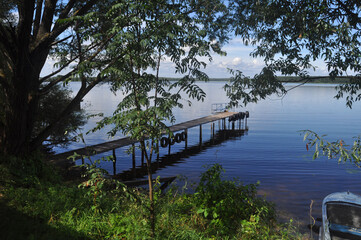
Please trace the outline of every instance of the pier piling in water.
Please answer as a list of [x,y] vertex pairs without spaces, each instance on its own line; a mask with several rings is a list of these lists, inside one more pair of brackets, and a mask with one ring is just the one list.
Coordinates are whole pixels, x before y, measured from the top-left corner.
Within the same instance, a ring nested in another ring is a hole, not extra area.
[[200,124],[199,127],[199,146],[202,147],[202,124]]
[[116,175],[116,159],[117,161],[116,157],[115,150],[114,147],[112,151],[113,153],[113,175]]
[[[51,159],[49,159],[52,163],[60,165],[64,163],[65,161],[69,161],[68,157],[72,156],[76,153],[81,156],[81,160],[83,165],[85,163],[84,156],[89,156],[98,154],[103,153],[108,151],[112,151],[113,155],[113,174],[116,174],[116,159],[115,150],[121,147],[131,145],[132,147],[132,169],[135,176],[136,166],[135,143],[139,142],[129,137],[125,137],[120,139],[107,142],[73,150],[66,152],[54,155]],[[214,139],[215,137],[215,121],[218,121],[218,126],[219,130],[227,130],[226,122],[226,118],[235,118],[240,113],[234,112],[222,112],[219,113],[196,119],[173,125],[169,127],[169,130],[174,133],[177,132],[184,131],[184,135],[182,132],[182,139],[185,143],[185,151],[188,147],[188,129],[194,127],[199,126],[199,146],[202,147],[202,125],[204,124],[211,123],[211,138]],[[168,136],[168,155],[172,154],[171,153],[171,145],[173,145],[175,141],[175,136],[174,134],[171,140],[170,133]],[[245,128],[247,128],[247,119],[249,116],[249,112],[244,113],[245,117]],[[157,153],[157,160],[159,160],[159,141],[156,145]],[[144,153],[142,150],[141,161],[141,165],[144,166]],[[243,128],[242,127],[242,120],[238,118],[239,129]],[[232,130],[236,129],[235,128],[235,121],[232,119]]]

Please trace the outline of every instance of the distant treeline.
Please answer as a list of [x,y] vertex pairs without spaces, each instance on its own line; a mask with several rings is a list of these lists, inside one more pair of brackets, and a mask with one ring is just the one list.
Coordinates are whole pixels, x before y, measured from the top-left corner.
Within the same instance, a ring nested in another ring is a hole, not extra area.
[[[339,84],[348,83],[350,82],[350,78],[348,77],[337,77],[333,79],[327,76],[311,76],[309,80],[307,81],[310,83],[322,83]],[[307,79],[302,79],[301,77],[289,76],[278,76],[280,77],[276,77],[282,82],[289,83],[300,83],[305,81]]]
[[[311,76],[310,79],[306,82],[311,83],[323,83],[328,84],[326,83],[333,84],[338,84],[349,83],[350,79],[349,77],[337,77],[333,79],[327,76]],[[307,80],[300,77],[294,76],[278,76],[279,81],[286,83],[301,83],[305,81]],[[210,78],[209,81],[214,82],[227,82],[231,79],[229,78]],[[180,79],[180,78],[169,77],[168,80],[172,81],[176,81]],[[73,78],[72,81],[79,81],[81,80],[77,78]],[[58,77],[54,77],[48,80],[49,81],[50,81]],[[93,80],[90,77],[89,80]],[[163,79],[165,78],[164,76]]]
[[[348,83],[351,79],[347,77],[337,77],[334,79],[329,78],[331,77],[325,76],[311,76],[309,80],[306,82],[311,83],[322,83],[339,84]],[[305,81],[307,80],[300,77],[294,76],[278,76],[279,81],[286,83],[301,83]],[[210,78],[210,81],[215,82],[226,82],[230,80],[230,78]],[[174,81],[179,80],[179,78],[166,78],[170,80],[170,81]]]

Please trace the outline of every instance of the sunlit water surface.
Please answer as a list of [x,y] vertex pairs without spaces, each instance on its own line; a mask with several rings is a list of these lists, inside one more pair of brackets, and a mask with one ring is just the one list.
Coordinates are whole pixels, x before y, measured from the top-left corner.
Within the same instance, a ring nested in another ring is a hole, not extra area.
[[[205,170],[203,166],[208,164],[219,163],[225,168],[225,179],[239,178],[244,184],[260,182],[259,189],[260,194],[265,194],[266,198],[275,202],[279,211],[285,216],[307,222],[309,218],[310,202],[314,201],[312,213],[314,217],[320,216],[322,199],[330,193],[340,191],[348,191],[361,194],[361,171],[350,163],[338,164],[336,160],[330,160],[323,158],[312,160],[312,151],[307,151],[299,130],[309,129],[321,134],[328,134],[327,139],[332,140],[343,139],[350,144],[353,136],[357,136],[361,131],[361,126],[359,122],[361,115],[361,103],[353,104],[353,109],[345,108],[345,100],[337,100],[332,97],[337,93],[332,85],[308,85],[299,87],[291,91],[284,97],[272,96],[256,104],[249,104],[245,108],[236,111],[250,111],[248,126],[249,130],[247,135],[227,140],[223,142],[157,171],[155,176],[168,177],[180,174],[197,183],[200,173]],[[183,109],[174,109],[177,123],[209,115],[211,114],[211,104],[228,102],[222,87],[224,83],[218,82],[198,84],[206,91],[207,97],[204,102],[196,102],[189,108],[186,103]],[[122,98],[121,91],[115,95],[111,93],[107,85],[103,85],[96,88],[87,95],[82,103],[82,107],[90,114],[101,113],[109,116]],[[126,154],[127,147],[117,149],[117,168],[119,172],[131,168],[131,156]],[[85,136],[86,144],[91,145],[109,140],[107,133],[111,127]],[[199,140],[199,127],[189,129],[188,135],[189,139],[188,146],[197,145]],[[203,141],[210,140],[211,130],[210,123],[203,126]],[[89,120],[88,124],[83,128],[82,132],[86,132],[94,126],[101,117],[96,117]],[[181,151],[185,148],[183,142],[172,147],[172,153]],[[84,143],[74,143],[68,149],[83,147]],[[112,172],[112,163],[106,163],[102,166]],[[79,87],[79,83],[71,83],[70,87],[76,91]],[[140,152],[136,151],[138,166],[140,163]],[[167,154],[167,149],[160,149],[161,156]],[[58,153],[67,150],[58,148]],[[112,153],[107,153],[100,156],[105,156]]]

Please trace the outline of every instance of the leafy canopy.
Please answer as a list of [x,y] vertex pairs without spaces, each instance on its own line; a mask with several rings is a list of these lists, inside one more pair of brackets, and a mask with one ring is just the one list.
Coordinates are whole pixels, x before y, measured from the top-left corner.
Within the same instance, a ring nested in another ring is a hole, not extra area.
[[[317,68],[317,62],[323,61],[327,67],[327,73],[331,79],[340,78],[350,78],[349,83],[338,85],[336,98],[346,97],[346,105],[351,108],[354,102],[361,100],[361,2],[356,0],[320,0],[292,1],[278,0],[274,1],[264,0],[237,1],[232,2],[240,14],[235,14],[237,23],[236,34],[242,36],[245,43],[254,45],[255,49],[251,55],[255,57],[261,57],[265,59],[266,67],[260,75],[251,80],[239,75],[235,77],[233,85],[239,87],[235,89],[228,87],[229,94],[234,103],[239,96],[244,97],[244,104],[256,101],[260,98],[277,92],[286,93],[285,89],[275,79],[275,74],[288,75],[295,75],[301,77],[300,84],[312,81],[316,77],[311,77],[311,70]],[[310,145],[315,147],[314,159],[322,155],[332,158],[338,157],[339,162],[351,161],[359,167],[360,159],[360,140],[359,136],[351,146],[346,145],[341,139],[334,142],[329,142],[325,138],[312,131],[306,130],[304,140],[307,140],[307,149]],[[263,79],[262,84],[257,86],[259,78]],[[249,97],[243,93],[248,90],[251,95]]]
[[[196,80],[208,81],[208,77],[203,71],[208,62],[212,60],[211,53],[225,54],[221,51],[221,44],[228,39],[227,21],[223,22],[227,15],[228,10],[221,0],[207,1],[206,5],[201,1],[148,1],[130,1],[113,5],[104,15],[109,27],[107,35],[114,33],[113,39],[106,49],[106,56],[115,59],[114,64],[103,73],[111,77],[110,83],[113,91],[121,90],[125,96],[119,104],[112,117],[107,117],[99,124],[98,129],[107,124],[116,124],[110,134],[114,136],[119,131],[138,140],[148,137],[157,140],[166,129],[165,121],[174,122],[175,120],[172,111],[174,107],[182,107],[184,103],[192,104],[183,97],[186,96],[199,100],[204,100],[205,94],[196,84]],[[159,77],[160,65],[165,61],[171,61],[175,66],[175,72],[183,76],[180,80],[173,82]],[[117,16],[120,11],[132,17],[125,27],[122,23],[124,19]]]
[[315,78],[311,76],[310,70],[317,68],[316,60],[325,62],[330,79],[337,77],[346,77],[351,79],[350,83],[344,84],[338,87],[339,91],[336,98],[347,96],[347,104],[350,108],[353,102],[361,99],[360,93],[361,81],[360,77],[361,69],[361,54],[360,50],[361,42],[361,2],[354,0],[286,1],[282,0],[271,1],[265,0],[255,1],[234,1],[234,5],[238,8],[236,34],[242,36],[245,42],[256,46],[252,56],[265,58],[266,68],[275,74],[290,75],[296,75],[301,77],[301,82],[308,82]]

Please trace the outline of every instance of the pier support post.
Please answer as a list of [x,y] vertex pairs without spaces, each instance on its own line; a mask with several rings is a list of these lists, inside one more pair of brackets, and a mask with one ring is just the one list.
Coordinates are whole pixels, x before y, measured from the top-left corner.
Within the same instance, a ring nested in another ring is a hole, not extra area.
[[117,159],[116,158],[115,149],[112,150],[113,154],[113,175],[116,175],[116,161]]
[[232,121],[232,130],[235,130],[235,123],[236,122]]
[[185,145],[185,150],[187,150],[188,144],[188,129],[186,129],[184,130],[186,134]]
[[199,146],[202,147],[202,125],[200,125],[199,130],[200,128],[199,135]]
[[170,155],[171,151],[171,143],[170,145],[171,140],[171,136],[169,133],[168,137],[169,141],[169,143],[168,147],[169,145],[168,150],[168,155]]
[[160,158],[159,151],[159,141],[157,141],[156,145],[157,157],[157,161],[159,161],[159,156]]
[[216,124],[214,123],[212,123],[213,127],[213,134],[212,132],[213,136],[213,138],[212,139],[214,145],[214,140],[216,137],[216,132],[215,127],[216,129]]
[[133,142],[132,147],[132,163],[134,178],[136,174],[135,168],[136,170],[135,166],[136,168],[135,159],[135,145]]

